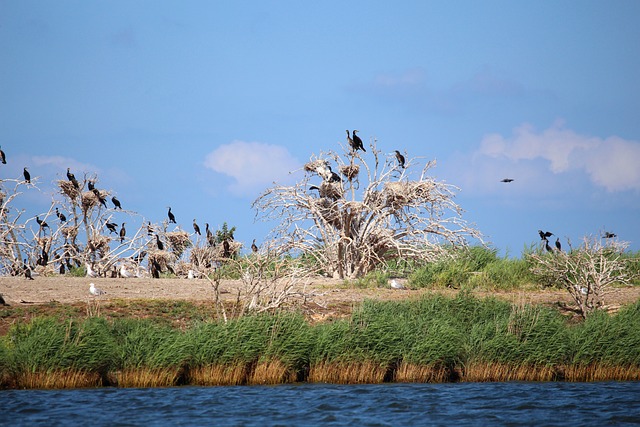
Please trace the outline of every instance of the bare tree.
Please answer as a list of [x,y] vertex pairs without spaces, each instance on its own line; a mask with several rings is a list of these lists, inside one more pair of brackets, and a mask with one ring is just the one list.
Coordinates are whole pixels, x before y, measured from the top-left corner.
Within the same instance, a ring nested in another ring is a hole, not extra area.
[[544,253],[540,252],[529,254],[528,257],[533,261],[532,272],[567,290],[576,304],[578,312],[584,319],[595,310],[604,307],[605,299],[611,285],[615,283],[628,284],[635,278],[627,266],[633,260],[623,255],[629,243],[608,238],[603,245],[601,238],[585,237],[581,246],[577,249],[572,249],[567,252],[558,250],[551,253]]
[[457,188],[449,184],[437,181],[427,174],[435,165],[435,161],[422,162],[421,158],[413,158],[401,165],[394,154],[383,155],[373,140],[370,152],[361,154],[345,146],[343,155],[330,151],[311,158],[304,168],[304,177],[294,186],[277,185],[266,190],[253,204],[259,219],[277,221],[278,225],[272,231],[273,241],[284,250],[300,253],[315,260],[327,274],[340,278],[355,278],[363,276],[388,260],[394,259],[432,261],[447,253],[449,247],[466,247],[468,238],[481,238],[479,232],[462,219],[462,209],[453,201]]

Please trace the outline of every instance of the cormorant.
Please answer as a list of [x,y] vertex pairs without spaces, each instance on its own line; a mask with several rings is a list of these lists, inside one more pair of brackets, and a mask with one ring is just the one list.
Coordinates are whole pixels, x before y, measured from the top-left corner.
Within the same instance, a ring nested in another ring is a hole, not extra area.
[[174,215],[171,211],[171,207],[168,207],[168,213],[169,223],[176,223],[176,220]]
[[88,189],[89,191],[93,191],[95,189],[94,184],[94,182],[90,180],[89,179],[87,183],[88,185]]
[[607,232],[604,233],[603,238],[607,239],[612,238],[618,237],[617,236],[617,234],[613,233],[607,231]]
[[92,191],[94,195],[98,198],[99,202],[106,208],[107,208],[106,200],[100,193],[98,189],[94,188],[90,191]]
[[561,251],[561,244],[559,240],[559,238],[557,238],[555,244],[556,247],[558,251]]
[[40,220],[38,215],[36,218],[36,222],[39,224],[40,228],[49,228],[49,226],[44,220]]
[[194,217],[193,224],[194,232],[197,234],[201,236],[201,232],[199,227],[197,223],[196,224],[196,220]]
[[548,242],[548,240],[544,239],[545,243],[545,248],[548,252],[552,252],[552,248],[550,246]]
[[23,263],[24,265],[24,272],[25,278],[30,280],[34,280],[31,273],[31,269],[26,262],[26,258]]
[[6,164],[6,157],[4,152],[0,147],[0,161],[3,163],[1,164]]
[[153,235],[153,230],[154,232],[152,225],[150,221],[149,221],[147,225],[147,229],[148,235],[149,236]]
[[329,173],[327,174],[328,178],[328,182],[333,183],[342,182],[342,180],[340,176],[336,173],[332,171],[331,166],[327,166],[328,171]]
[[364,152],[366,152],[365,147],[364,149],[363,143],[360,137],[355,134],[359,131],[358,130],[354,130],[352,131],[353,137],[353,143],[354,151],[356,151],[359,149],[363,151]]
[[23,172],[24,179],[26,183],[30,183],[30,178],[31,180],[30,174],[27,169],[28,168],[24,167]]
[[105,225],[109,230],[110,232],[118,234],[117,233],[117,224],[115,223],[111,223],[107,222]]
[[61,262],[60,264],[59,273],[60,275],[64,275],[66,271],[65,268],[65,264]]
[[514,181],[514,179],[508,178],[504,178],[506,179],[503,179],[499,182],[505,183],[509,183]]
[[401,168],[404,168],[405,166],[405,160],[404,156],[397,150],[395,150],[394,149],[396,158]]
[[9,306],[4,299],[3,295],[1,293],[0,296],[0,305],[5,306]]
[[164,250],[164,245],[157,234],[155,235],[156,239],[157,249],[161,251]]
[[227,239],[226,238],[223,242],[223,257],[225,258],[229,258],[230,256],[230,247],[229,243]]
[[538,232],[541,238],[541,240],[548,240],[546,239],[554,234],[548,231],[544,232],[542,230],[538,230]]
[[79,184],[74,174],[70,172],[70,168],[67,168],[67,172],[66,174],[69,181],[72,182],[72,183],[76,189],[79,189]]
[[351,148],[351,149],[355,151],[357,149],[354,145],[354,142],[350,135],[349,130],[346,130],[347,137],[348,143]]
[[160,278],[161,267],[157,260],[155,258],[151,260],[151,273],[152,277],[157,279]]
[[58,211],[60,210],[56,207],[55,211],[56,215],[61,222],[65,222],[66,220],[66,216],[62,213]]
[[215,239],[212,233],[209,228],[209,224],[207,222],[206,225],[206,233],[205,231],[207,241],[210,247],[211,246],[215,246]]
[[114,196],[113,196],[111,200],[112,200],[115,209],[122,209],[120,201]]
[[254,253],[257,252],[258,252],[258,248],[256,244],[255,243],[256,239],[253,239],[253,241],[251,247],[251,248]]
[[125,223],[123,222],[119,233],[120,239],[120,243],[123,243],[126,233],[125,227]]
[[320,188],[316,186],[310,186],[309,189],[309,191],[315,190],[320,191]]

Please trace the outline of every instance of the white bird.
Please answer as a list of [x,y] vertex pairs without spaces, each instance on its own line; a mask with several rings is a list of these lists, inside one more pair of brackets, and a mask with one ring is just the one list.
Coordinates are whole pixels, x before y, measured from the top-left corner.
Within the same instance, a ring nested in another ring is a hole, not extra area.
[[126,265],[122,264],[120,269],[120,273],[121,277],[125,278],[129,278],[134,277],[134,274],[128,271],[125,266]]
[[94,283],[90,283],[90,286],[89,291],[92,295],[97,296],[103,295],[107,293],[101,289],[95,287]]
[[394,289],[399,289],[403,290],[407,288],[406,287],[394,279],[393,278],[390,282],[390,287]]
[[188,279],[193,279],[195,278],[194,271],[191,269],[189,269],[188,272]]
[[92,269],[90,264],[89,263],[85,263],[86,269],[86,276],[94,278],[98,276],[96,272]]

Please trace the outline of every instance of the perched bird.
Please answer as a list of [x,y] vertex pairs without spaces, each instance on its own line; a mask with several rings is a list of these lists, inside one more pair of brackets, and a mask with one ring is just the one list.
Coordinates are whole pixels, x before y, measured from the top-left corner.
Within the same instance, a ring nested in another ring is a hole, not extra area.
[[79,184],[74,174],[70,172],[70,168],[67,168],[67,172],[66,174],[69,181],[72,182],[72,183],[76,189],[79,189]]
[[541,238],[541,240],[548,240],[546,239],[554,234],[548,231],[544,232],[542,230],[538,230],[538,232]]
[[95,188],[94,188],[91,190],[96,197],[102,205],[107,209],[106,198],[102,196],[99,190]]
[[402,290],[406,289],[406,287],[394,279],[392,279],[389,284],[391,288],[396,289]]
[[212,232],[210,231],[208,223],[205,223],[206,227],[206,233],[205,231],[207,241],[210,247],[211,246],[215,246],[216,242]]
[[4,151],[3,151],[0,146],[0,160],[2,164],[6,164],[6,157]]
[[168,207],[168,213],[169,223],[176,223],[176,220],[174,215],[171,211],[171,207]]
[[258,248],[256,244],[255,243],[256,239],[253,239],[253,241],[251,247],[251,248],[254,253],[258,252]]
[[123,243],[126,233],[125,224],[123,221],[121,228],[119,232],[120,242],[121,243]]
[[24,167],[23,172],[24,179],[26,183],[30,183],[30,178],[31,180],[30,174],[27,169],[28,168]]
[[87,186],[88,184],[88,189],[89,191],[93,191],[95,189],[94,182],[95,181],[89,180],[88,179]]
[[152,277],[157,279],[160,278],[161,267],[157,260],[154,257],[151,261],[151,266],[150,268]]
[[552,249],[549,244],[548,240],[544,239],[545,243],[545,248],[547,252],[552,252]]
[[111,199],[115,209],[122,209],[120,201],[114,196],[113,195],[112,199]]
[[111,223],[107,222],[105,225],[109,230],[112,234],[113,233],[117,234],[117,224],[115,223]]
[[356,148],[354,145],[353,139],[351,137],[348,128],[346,131],[347,136],[347,140],[350,147],[351,147],[355,152]]
[[62,213],[58,211],[60,210],[56,207],[55,211],[56,215],[61,222],[65,222],[66,220],[66,216]]
[[355,152],[359,149],[363,151],[364,152],[366,152],[365,147],[364,149],[363,143],[360,137],[355,134],[359,131],[358,130],[354,130],[352,131],[353,147]]
[[102,290],[102,289],[95,287],[95,285],[94,283],[90,283],[89,291],[91,295],[98,296],[106,294],[107,294],[107,292]]
[[151,222],[149,221],[147,225],[147,230],[148,236],[149,236],[153,235],[154,230],[153,229]]
[[230,245],[227,239],[226,238],[223,242],[223,257],[225,258],[229,258],[231,254],[230,251]]
[[164,250],[164,245],[157,234],[155,235],[156,239],[157,249],[161,251]]
[[403,155],[397,150],[395,150],[394,149],[396,158],[400,167],[403,168],[405,167],[405,159]]
[[36,222],[39,224],[40,228],[49,228],[49,226],[44,220],[40,220],[38,215],[36,218]]
[[499,182],[505,183],[509,183],[514,181],[514,179],[506,178],[504,179],[503,179]]
[[98,276],[97,272],[93,270],[91,265],[89,263],[85,263],[86,272],[86,276],[88,277],[92,277],[93,278],[98,277]]
[[332,171],[331,166],[327,166],[328,170],[327,181],[331,183],[333,183],[342,182],[342,178],[336,173]]
[[196,224],[196,220],[194,217],[193,224],[194,232],[199,235],[201,235],[201,232],[199,227],[197,223]]
[[561,248],[561,244],[559,240],[559,238],[557,238],[555,244],[556,247],[558,251],[559,251],[563,250]]
[[617,234],[613,233],[607,231],[607,232],[604,233],[603,238],[607,239],[612,238],[618,237],[617,236]]
[[65,266],[65,264],[61,262],[60,265],[59,270],[59,274],[61,275],[65,275],[66,271]]

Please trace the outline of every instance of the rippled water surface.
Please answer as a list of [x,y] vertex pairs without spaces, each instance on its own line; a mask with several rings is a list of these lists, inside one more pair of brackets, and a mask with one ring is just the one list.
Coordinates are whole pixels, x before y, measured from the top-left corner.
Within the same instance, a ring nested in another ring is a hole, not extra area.
[[631,425],[640,423],[640,382],[603,382],[599,383],[482,383],[350,385],[305,384],[272,386],[196,387],[141,389],[108,388],[52,391],[36,390],[0,390],[1,425],[21,426],[40,425],[126,426],[131,425],[212,425],[257,426],[345,425],[362,426],[437,425],[529,425],[586,426]]

